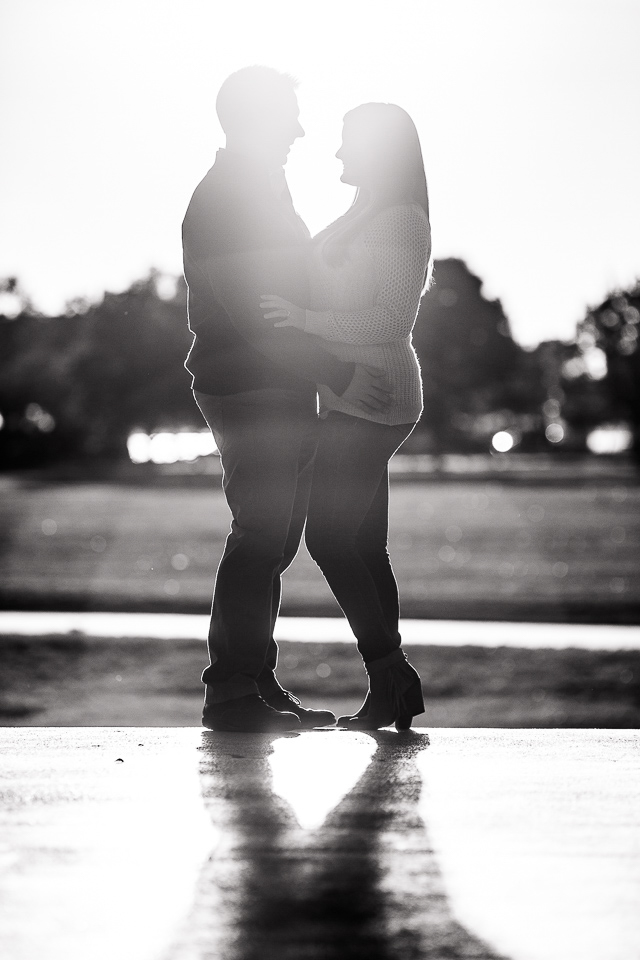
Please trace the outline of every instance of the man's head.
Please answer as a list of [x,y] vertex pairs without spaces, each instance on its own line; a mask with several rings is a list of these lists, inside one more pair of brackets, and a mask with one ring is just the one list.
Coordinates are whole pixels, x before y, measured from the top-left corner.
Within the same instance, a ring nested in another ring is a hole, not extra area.
[[261,157],[271,166],[281,166],[286,162],[290,147],[297,138],[305,135],[298,119],[299,110],[295,91],[298,83],[291,77],[266,66],[251,66],[239,70],[232,74],[223,82],[216,100],[216,111],[227,140],[227,147]]

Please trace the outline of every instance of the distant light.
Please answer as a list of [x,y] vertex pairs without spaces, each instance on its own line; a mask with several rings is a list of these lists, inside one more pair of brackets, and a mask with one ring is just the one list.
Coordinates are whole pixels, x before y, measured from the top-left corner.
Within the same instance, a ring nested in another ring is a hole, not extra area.
[[155,287],[157,296],[161,299],[167,301],[175,299],[177,292],[177,278],[170,275],[161,275],[155,278]]
[[633,441],[632,431],[625,425],[619,424],[617,425],[604,425],[593,430],[587,437],[586,443],[589,450],[596,454],[616,454],[625,452],[631,448]]
[[592,347],[583,354],[583,360],[586,371],[589,377],[594,380],[600,380],[606,377],[608,369],[606,355],[602,350],[596,347]]
[[492,447],[498,452],[502,453],[510,451],[513,447],[515,442],[513,437],[508,431],[498,431],[492,438]]
[[586,367],[583,358],[574,357],[565,362],[562,366],[562,373],[565,378],[570,379],[575,379],[583,375],[586,371]]
[[212,455],[217,453],[217,447],[210,431],[206,429],[201,431],[187,431],[175,433],[165,431],[149,435],[142,432],[131,433],[127,441],[127,447],[130,460],[134,463],[139,463],[153,462],[158,464],[195,461],[200,457]]
[[564,440],[565,432],[562,424],[554,422],[547,425],[545,432],[546,439],[553,443],[560,443]]
[[141,433],[132,433],[127,440],[127,447],[130,460],[134,463],[144,463],[150,461],[150,438],[147,434]]
[[52,432],[55,428],[55,419],[37,403],[31,403],[27,405],[25,412],[25,418],[39,430],[45,433]]
[[10,320],[15,319],[20,313],[22,309],[22,304],[19,297],[12,293],[3,290],[0,294],[0,314]]
[[3,428],[4,424],[4,418],[1,413],[0,416],[0,430]]

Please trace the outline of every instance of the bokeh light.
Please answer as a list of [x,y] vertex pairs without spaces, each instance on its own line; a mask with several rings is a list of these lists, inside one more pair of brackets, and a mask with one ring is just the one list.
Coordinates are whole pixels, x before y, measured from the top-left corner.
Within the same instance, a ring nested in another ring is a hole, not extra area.
[[134,463],[139,464],[150,462],[158,464],[169,464],[179,462],[190,462],[202,457],[213,455],[218,452],[214,439],[209,430],[200,431],[183,431],[175,433],[164,431],[149,435],[143,432],[135,432],[130,435],[127,442],[127,447],[130,460]]
[[632,448],[633,436],[629,426],[622,424],[610,424],[601,426],[590,432],[586,440],[589,451],[596,454],[613,454],[622,453]]
[[496,452],[503,453],[510,451],[513,447],[515,443],[514,437],[507,431],[498,431],[492,438],[491,445]]
[[548,441],[555,444],[560,443],[565,439],[565,430],[562,424],[558,422],[553,422],[548,424],[545,430],[545,436]]

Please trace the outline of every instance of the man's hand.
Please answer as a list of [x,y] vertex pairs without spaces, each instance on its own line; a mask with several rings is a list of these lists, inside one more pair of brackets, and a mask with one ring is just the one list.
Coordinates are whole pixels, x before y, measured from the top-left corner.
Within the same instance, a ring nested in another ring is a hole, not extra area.
[[384,372],[374,367],[361,364],[356,364],[354,375],[346,390],[342,395],[342,399],[357,407],[367,413],[386,411],[391,405],[393,393],[389,385]]
[[304,330],[306,325],[306,310],[279,296],[275,295],[262,294],[261,297],[260,307],[263,311],[265,320],[280,319],[273,326],[280,327],[292,326]]

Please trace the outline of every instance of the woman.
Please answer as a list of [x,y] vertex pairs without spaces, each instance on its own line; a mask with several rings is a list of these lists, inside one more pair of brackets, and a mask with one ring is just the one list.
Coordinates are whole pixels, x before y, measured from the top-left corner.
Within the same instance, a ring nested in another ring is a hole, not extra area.
[[388,553],[388,461],[412,430],[422,411],[421,371],[410,339],[421,296],[429,280],[431,248],[427,187],[417,130],[408,114],[395,104],[367,103],[345,115],[342,144],[335,156],[343,162],[342,181],[357,187],[356,199],[347,213],[320,233],[311,244],[311,309],[304,309],[272,294],[261,298],[266,317],[281,326],[294,325],[322,338],[336,356],[384,371],[393,396],[389,408],[354,407],[324,386],[319,387],[321,425],[305,536],[308,550],[321,569],[352,628],[369,677],[369,692],[360,710],[353,716],[339,718],[338,723],[351,729],[374,729],[394,723],[397,729],[409,729],[413,717],[424,712],[420,678],[400,648],[398,592]]

